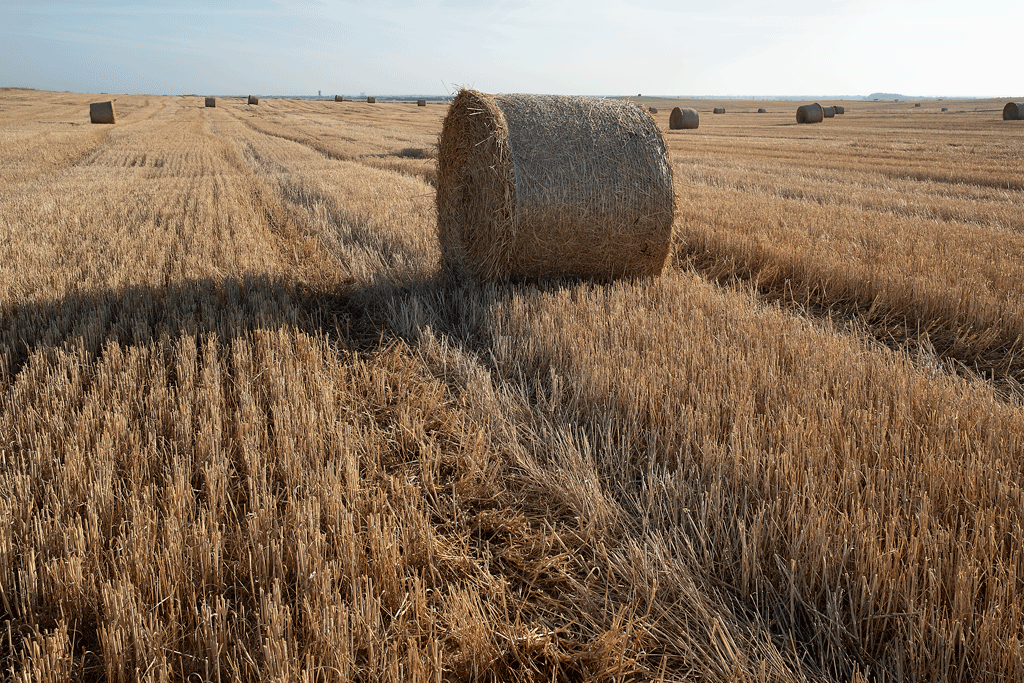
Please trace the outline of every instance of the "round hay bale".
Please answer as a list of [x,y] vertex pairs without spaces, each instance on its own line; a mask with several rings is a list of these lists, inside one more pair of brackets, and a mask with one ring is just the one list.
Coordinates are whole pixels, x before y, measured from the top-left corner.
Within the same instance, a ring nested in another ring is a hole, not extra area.
[[210,108],[216,108],[216,98],[212,97],[205,97],[205,107]]
[[1024,103],[1009,102],[1004,106],[1003,115],[1003,120],[1024,120]]
[[914,107],[921,107],[921,103],[915,103]]
[[845,107],[837,105],[834,105],[833,108],[835,112],[836,115],[841,115],[845,114]]
[[758,115],[759,114],[767,113],[767,110],[764,108],[759,108],[757,111]]
[[835,111],[834,107],[828,106],[822,109],[824,118],[833,118],[835,115]]
[[941,112],[948,112],[948,108],[944,107],[942,109],[941,107]]
[[96,124],[113,124],[117,121],[112,101],[107,102],[90,103],[90,122]]
[[344,100],[343,96],[341,95],[335,95],[334,100],[336,102],[343,102]]
[[368,102],[366,103],[376,103],[376,98],[372,96],[368,96],[366,101]]
[[676,130],[681,129],[697,129],[699,126],[699,114],[695,109],[675,107],[670,114],[669,123],[670,129]]
[[669,254],[675,207],[672,171],[663,137],[652,116],[636,103],[599,98],[525,94],[489,95],[465,88],[455,97],[444,120],[437,151],[437,231],[444,267],[455,275],[490,281],[542,277],[588,277],[600,279],[661,274]]
[[258,97],[251,95],[249,95],[247,100],[247,104],[250,105],[258,105],[259,101]]
[[714,108],[713,111],[714,114],[724,114],[725,112],[725,108]]
[[658,109],[654,107],[649,107],[648,109],[649,113],[653,114],[657,114],[658,113]]
[[417,102],[417,106],[420,107],[425,107],[426,105],[426,100],[424,99],[418,99]]
[[798,124],[811,123],[819,123],[823,121],[824,117],[824,111],[820,104],[814,102],[813,104],[801,105],[797,110],[796,119]]

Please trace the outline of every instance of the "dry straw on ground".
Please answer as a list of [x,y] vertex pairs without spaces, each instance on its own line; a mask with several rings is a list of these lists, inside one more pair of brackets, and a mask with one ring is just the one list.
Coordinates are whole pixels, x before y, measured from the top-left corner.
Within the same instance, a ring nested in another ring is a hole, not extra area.
[[376,103],[376,98],[372,96],[370,96],[366,98],[367,103]]
[[833,118],[836,114],[835,107],[827,106],[822,109],[824,118]]
[[334,101],[337,102],[343,102],[344,100],[343,96],[341,95],[337,95],[334,97]]
[[90,103],[90,122],[96,124],[112,124],[116,122],[116,118],[112,101],[107,102]]
[[251,95],[249,95],[247,100],[247,104],[252,105],[258,105],[259,101],[258,97]]
[[811,104],[798,106],[796,117],[797,123],[819,123],[823,121],[824,117],[824,111],[820,104],[815,103]]
[[725,112],[725,108],[714,108],[713,113],[716,114],[724,114]]
[[1003,120],[1024,120],[1024,103],[1008,102],[1003,109]]
[[424,99],[421,99],[417,100],[417,106],[421,107],[425,107],[426,105],[426,100]]
[[661,274],[668,256],[675,207],[671,168],[663,136],[649,113],[635,103],[596,98],[518,94],[492,96],[465,88],[451,103],[438,143],[437,228],[443,263],[454,273],[491,281],[536,277],[583,277],[604,278]]
[[216,98],[212,97],[205,97],[205,107],[212,108],[216,107]]
[[688,129],[697,129],[699,126],[699,114],[695,109],[675,107],[670,114],[669,122],[671,130]]

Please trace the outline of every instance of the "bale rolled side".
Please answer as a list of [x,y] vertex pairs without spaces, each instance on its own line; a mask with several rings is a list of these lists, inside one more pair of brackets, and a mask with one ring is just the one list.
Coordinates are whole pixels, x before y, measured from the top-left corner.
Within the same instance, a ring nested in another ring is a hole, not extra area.
[[107,102],[90,103],[90,122],[96,124],[112,124],[116,123],[116,118],[112,100]]
[[341,95],[335,95],[334,100],[336,102],[343,102],[344,100],[343,96]]
[[823,121],[824,117],[824,111],[820,104],[814,103],[799,106],[797,110],[796,117],[797,123],[801,124],[808,123],[819,123]]
[[713,111],[714,114],[724,114],[725,112],[725,108],[714,108]]
[[695,109],[675,107],[670,114],[669,123],[670,129],[676,130],[685,129],[697,129],[699,126],[699,114]]
[[1024,103],[1009,102],[1004,106],[1003,115],[1003,120],[1024,120]]
[[417,100],[417,106],[421,107],[425,107],[426,105],[426,100],[424,99],[421,99]]
[[671,165],[663,138],[652,116],[637,104],[600,98],[521,94],[489,95],[465,88],[454,98],[444,121],[437,149],[437,231],[444,267],[453,274],[488,281],[543,277],[590,277],[599,279],[661,274],[669,253],[675,207]]
[[258,105],[259,101],[258,97],[251,95],[249,95],[247,100],[247,104],[250,105]]
[[369,96],[366,101],[368,102],[366,103],[376,103],[376,101],[375,97],[371,96]]
[[216,98],[212,97],[205,97],[205,107],[210,108],[216,108]]
[[822,108],[823,116],[825,118],[833,118],[835,115],[835,111],[834,107],[827,106]]

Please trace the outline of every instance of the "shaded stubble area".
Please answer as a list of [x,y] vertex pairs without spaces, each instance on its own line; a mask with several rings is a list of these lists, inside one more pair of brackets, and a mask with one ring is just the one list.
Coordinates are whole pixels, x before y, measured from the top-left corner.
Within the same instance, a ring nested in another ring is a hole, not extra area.
[[[743,288],[681,256],[662,279],[600,285],[576,282],[479,287],[449,282],[436,273],[431,190],[418,175],[363,164],[394,131],[387,116],[353,159],[339,159],[303,143],[303,124],[319,115],[304,103],[291,140],[270,129],[289,120],[284,102],[275,120],[248,125],[219,101],[217,110],[169,112],[101,148],[91,170],[73,166],[59,180],[26,182],[3,195],[5,277],[2,436],[0,599],[11,634],[1,642],[5,673],[40,679],[436,680],[643,679],[801,680],[996,679],[1019,674],[1020,476],[1021,412],[988,382],[958,377],[915,356]],[[680,221],[678,255],[706,231],[730,229],[723,215]],[[164,147],[163,166],[125,162]],[[421,144],[417,130],[395,148]],[[739,193],[738,208],[759,195]]]

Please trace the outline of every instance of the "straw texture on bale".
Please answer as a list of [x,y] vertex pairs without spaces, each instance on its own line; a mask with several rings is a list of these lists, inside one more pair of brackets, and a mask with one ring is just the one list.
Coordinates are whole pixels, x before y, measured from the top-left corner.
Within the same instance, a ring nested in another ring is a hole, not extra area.
[[806,123],[819,123],[823,121],[824,117],[824,111],[820,104],[815,103],[811,104],[798,106],[796,117],[797,123],[803,124]]
[[675,107],[670,114],[669,123],[670,129],[676,130],[683,129],[697,129],[699,126],[699,114],[695,109]]
[[675,207],[671,165],[662,135],[652,116],[636,103],[597,98],[527,94],[489,95],[465,88],[453,99],[443,124],[437,151],[437,231],[444,267],[456,276],[488,281],[544,277],[585,277],[598,279],[661,274],[669,253]]
[[424,99],[421,99],[417,100],[417,106],[421,107],[425,107],[426,105],[426,100]]
[[107,102],[90,103],[90,122],[96,124],[114,124],[116,121],[115,113],[112,101]]
[[205,97],[205,107],[212,108],[216,107],[216,98],[212,97]]
[[1004,106],[1003,115],[1003,120],[1024,120],[1024,103],[1009,102]]
[[725,112],[725,108],[714,108],[713,111],[714,114],[724,114]]
[[833,118],[836,113],[834,107],[827,106],[822,109],[824,118]]
[[335,95],[334,100],[336,102],[343,102],[344,100],[343,96],[341,95]]
[[248,97],[247,104],[252,105],[258,105],[259,101],[258,97],[250,95]]
[[366,101],[368,102],[366,103],[376,103],[376,101],[375,97],[371,96],[369,96]]

